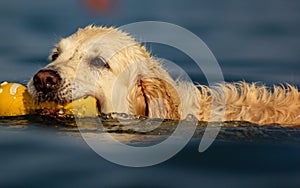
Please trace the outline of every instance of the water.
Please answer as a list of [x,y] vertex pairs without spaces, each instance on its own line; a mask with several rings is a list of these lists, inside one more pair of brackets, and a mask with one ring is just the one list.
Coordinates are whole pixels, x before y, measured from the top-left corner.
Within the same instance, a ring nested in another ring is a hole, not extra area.
[[[298,177],[300,168],[299,161],[299,141],[300,132],[298,128],[263,127],[251,126],[234,127],[228,126],[223,127],[217,139],[208,151],[201,153],[197,151],[199,143],[205,127],[199,126],[193,138],[185,148],[173,158],[164,163],[150,167],[138,169],[118,166],[103,159],[91,150],[81,138],[76,128],[72,126],[74,122],[70,120],[58,121],[50,120],[34,117],[5,118],[0,120],[1,136],[1,177],[0,182],[4,187],[8,185],[31,187],[60,187],[73,185],[77,187],[93,187],[97,186],[112,187],[183,187],[187,186],[196,187],[201,186],[208,187],[272,187],[276,186],[283,187],[299,187]],[[140,145],[151,144],[166,137],[172,130],[174,121],[166,122],[155,132],[148,134],[134,134],[128,129],[124,131],[121,124],[116,121],[103,120],[104,124],[114,137],[125,143],[137,146]],[[85,128],[92,134],[96,131],[89,128]]]
[[[260,0],[196,1],[160,1],[156,0],[148,1],[129,0],[125,1],[116,0],[114,9],[110,14],[97,16],[85,9],[79,1],[65,1],[3,0],[0,4],[0,66],[0,81],[12,81],[26,83],[37,70],[48,63],[47,56],[56,41],[74,32],[77,28],[93,23],[100,25],[114,25],[119,26],[137,21],[154,20],[170,22],[188,29],[203,39],[217,58],[227,81],[258,81],[269,85],[288,82],[300,87],[299,71],[300,27],[300,1]],[[245,126],[233,127],[233,122],[226,124],[211,147],[204,154],[197,151],[204,127],[198,127],[194,137],[183,150],[173,158],[161,164],[145,168],[127,168],[106,161],[89,148],[80,136],[72,121],[47,120],[31,116],[25,117],[0,119],[0,187],[16,186],[31,187],[62,187],[66,186],[85,187],[278,187],[300,187],[299,144],[300,131],[296,128],[266,127],[259,127],[245,123]],[[110,124],[111,133],[123,141],[133,145],[146,144],[164,139],[172,128],[168,123],[149,136],[122,129],[116,121]],[[200,70],[196,69],[190,59],[172,48],[160,45],[150,44],[149,48],[158,56],[172,60],[185,69],[194,81],[206,82]]]

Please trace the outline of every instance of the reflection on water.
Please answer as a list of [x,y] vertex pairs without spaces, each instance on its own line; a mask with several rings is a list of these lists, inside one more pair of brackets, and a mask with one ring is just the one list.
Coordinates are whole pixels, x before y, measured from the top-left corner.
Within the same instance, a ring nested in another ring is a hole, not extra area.
[[[284,128],[277,126],[258,126],[245,122],[228,122],[222,123],[221,131],[212,146],[205,153],[199,153],[198,148],[206,123],[200,122],[192,139],[182,151],[169,160],[161,164],[145,168],[127,168],[116,165],[105,160],[96,154],[83,140],[73,119],[56,119],[37,116],[23,116],[25,117],[5,118],[0,118],[0,167],[0,187],[15,186],[40,187],[63,187],[73,183],[77,187],[167,187],[200,187],[263,187],[267,186],[292,187],[299,187],[300,157],[300,128]],[[117,119],[101,117],[105,129],[115,138],[121,142],[138,147],[152,145],[166,139],[174,130],[178,122],[169,120],[163,121],[159,127],[148,133],[135,131],[130,125],[136,124],[136,119],[128,119],[126,124],[121,124]],[[84,133],[102,142],[106,141],[100,138],[103,130],[91,119],[85,119],[86,127],[82,127]],[[156,125],[159,120],[155,119],[148,122],[147,126]],[[210,131],[215,128],[211,126]],[[232,126],[232,124],[241,126]]]
[[[181,121],[173,120],[147,119],[143,117],[137,118],[127,115],[124,119],[124,113],[117,117],[115,113],[114,114],[102,115],[96,118],[81,118],[77,123],[74,118],[58,118],[35,115],[15,117],[4,117],[0,118],[0,128],[32,131],[33,130],[46,130],[61,135],[80,136],[81,133],[90,134],[90,136],[107,132],[112,134],[116,137],[118,137],[125,143],[132,143],[137,139],[139,143],[148,142],[153,139],[153,145],[158,140],[164,139],[171,135],[179,124],[187,127],[192,125],[190,121],[186,120]],[[229,121],[227,122],[219,122],[211,123],[209,128],[207,126],[207,122],[198,122],[193,138],[202,138],[204,131],[213,132],[216,128],[220,126],[222,127],[218,135],[217,140],[222,140],[238,142],[238,141],[247,142],[277,142],[286,143],[290,142],[295,143],[300,142],[300,128],[291,128],[281,127],[277,125],[261,126],[248,122],[238,121]],[[80,123],[80,131],[78,130],[77,125],[78,122]],[[101,121],[101,127],[99,124]]]

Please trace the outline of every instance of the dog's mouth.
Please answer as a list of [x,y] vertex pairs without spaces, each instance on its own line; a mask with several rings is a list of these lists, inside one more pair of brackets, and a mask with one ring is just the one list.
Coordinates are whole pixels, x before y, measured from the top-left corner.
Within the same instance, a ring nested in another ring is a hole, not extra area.
[[[49,69],[42,69],[29,81],[28,86],[28,91],[31,96],[39,103],[48,102],[54,102],[58,104],[65,105],[71,102],[75,101],[79,99],[84,99],[90,96],[93,97],[90,92],[89,85],[80,81],[81,80],[72,81],[72,78],[61,76],[58,71]],[[101,112],[100,102],[97,99],[97,106],[98,112]]]
[[62,105],[70,102],[74,100],[72,97],[71,90],[70,91],[66,90],[61,90],[59,87],[57,90],[45,92],[36,90],[37,89],[30,89],[28,90],[30,94],[36,101],[40,103],[45,102],[54,102]]
[[39,90],[35,87],[34,82],[32,79],[28,84],[28,91],[31,96],[39,103],[48,102],[55,102],[55,103],[64,105],[73,101],[86,98],[91,95],[88,95],[85,94],[80,91],[76,90],[76,87],[72,86],[72,84],[68,84],[70,83],[63,79],[62,78],[61,85],[61,86],[56,88],[53,90]]
[[62,104],[72,101],[72,89],[70,89],[70,84],[67,84],[66,80],[62,79],[60,75],[57,71],[49,69],[42,69],[35,75],[34,76],[28,84],[28,88],[29,94],[39,102],[46,102],[44,101],[54,102]]
[[65,104],[72,101],[72,98],[70,98],[63,96],[60,94],[62,92],[49,92],[45,93],[41,92],[37,92],[33,97],[39,102],[41,103],[42,102],[46,102],[46,101],[50,102],[54,102],[60,104]]

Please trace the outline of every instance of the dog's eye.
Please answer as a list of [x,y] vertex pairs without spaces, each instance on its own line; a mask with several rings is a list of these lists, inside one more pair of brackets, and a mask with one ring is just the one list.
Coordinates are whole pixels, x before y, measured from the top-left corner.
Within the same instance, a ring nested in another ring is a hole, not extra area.
[[94,57],[96,58],[93,58],[89,61],[90,65],[96,67],[100,68],[104,67],[109,69],[110,67],[109,65],[103,58],[99,57]]
[[51,61],[54,61],[58,58],[59,54],[58,52],[54,52],[51,56]]
[[59,56],[61,51],[60,48],[56,47],[58,48],[54,48],[52,51],[51,56],[50,54],[49,58],[51,61],[55,61]]

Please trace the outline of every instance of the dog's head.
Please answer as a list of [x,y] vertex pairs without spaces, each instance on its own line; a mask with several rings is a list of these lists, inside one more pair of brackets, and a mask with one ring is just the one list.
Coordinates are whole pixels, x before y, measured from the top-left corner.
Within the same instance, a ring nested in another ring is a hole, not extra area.
[[[74,34],[60,41],[53,50],[49,58],[51,62],[37,73],[28,83],[28,89],[30,94],[39,101],[55,101],[61,103],[68,102],[86,96],[92,96],[97,98],[103,112],[109,112],[118,110],[119,111],[146,115],[150,112],[148,102],[153,94],[159,97],[166,95],[167,97],[176,96],[163,90],[164,94],[159,94],[158,90],[162,90],[166,87],[170,88],[170,92],[174,92],[171,86],[173,82],[166,71],[161,68],[158,62],[151,57],[144,47],[137,42],[126,33],[114,28],[87,26],[86,28],[80,29]],[[122,100],[135,101],[129,106],[124,107]],[[149,88],[155,90],[152,94],[146,94]],[[118,105],[117,107],[113,107],[112,102]],[[156,79],[159,74],[160,78]]]

